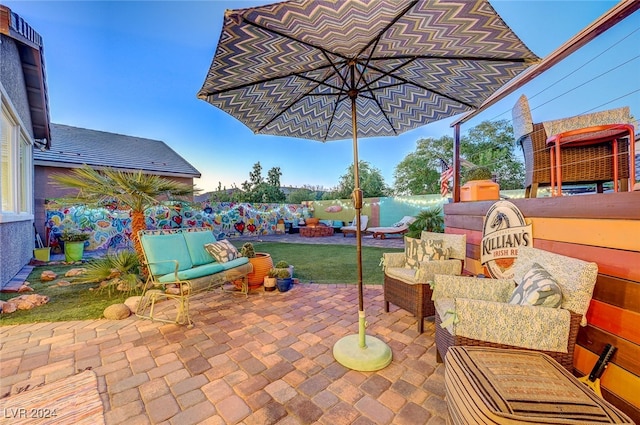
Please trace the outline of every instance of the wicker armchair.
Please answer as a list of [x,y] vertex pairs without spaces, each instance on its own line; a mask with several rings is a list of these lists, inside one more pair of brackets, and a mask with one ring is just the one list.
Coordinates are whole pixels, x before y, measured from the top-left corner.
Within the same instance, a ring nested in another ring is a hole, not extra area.
[[[580,325],[586,325],[585,315],[589,305],[597,276],[596,264],[529,247],[520,247],[513,267],[514,279],[487,279],[438,275],[434,277],[433,299],[436,311],[436,341],[438,360],[442,361],[450,346],[469,345],[503,348],[515,348],[539,351],[551,356],[571,372],[573,368],[573,354]],[[509,303],[517,282],[522,285],[523,277],[539,263],[555,280],[561,292],[561,305],[557,308]]]
[[[534,123],[526,96],[522,95],[512,110],[513,129],[516,140],[522,147],[525,163],[525,197],[536,197],[538,187],[551,186],[550,157],[550,152],[547,146],[547,138],[551,135],[577,128],[616,123],[632,123],[628,107],[539,123]],[[598,193],[603,192],[602,184],[613,180],[612,144],[608,143],[599,144],[573,147],[563,147],[562,152],[562,183],[567,184],[581,184],[596,183]],[[618,176],[623,182],[630,177],[629,146],[628,142],[619,143],[618,158]]]
[[[384,276],[384,304],[385,312],[389,312],[389,304],[391,303],[413,314],[417,319],[417,331],[422,334],[424,327],[423,318],[435,315],[435,309],[432,299],[432,292],[431,285],[434,275],[438,274],[451,275],[461,275],[466,252],[466,235],[434,233],[423,231],[420,239],[405,238],[405,252],[383,254]],[[446,259],[440,260],[429,260],[434,246],[446,253]]]

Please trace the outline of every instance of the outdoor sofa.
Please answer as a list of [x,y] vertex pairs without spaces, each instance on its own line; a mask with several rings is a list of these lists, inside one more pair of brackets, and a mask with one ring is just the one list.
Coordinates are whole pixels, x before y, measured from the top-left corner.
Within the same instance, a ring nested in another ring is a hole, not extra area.
[[[144,292],[136,312],[138,317],[193,326],[189,311],[189,298],[196,294],[218,287],[228,281],[242,280],[242,293],[248,294],[247,275],[253,271],[253,267],[248,258],[239,256],[237,249],[227,240],[217,241],[211,230],[204,228],[186,228],[182,229],[170,229],[144,230],[138,233],[144,254],[144,266],[147,267],[148,274]],[[156,303],[168,299],[175,300],[178,305],[176,319],[167,319],[156,314]]]

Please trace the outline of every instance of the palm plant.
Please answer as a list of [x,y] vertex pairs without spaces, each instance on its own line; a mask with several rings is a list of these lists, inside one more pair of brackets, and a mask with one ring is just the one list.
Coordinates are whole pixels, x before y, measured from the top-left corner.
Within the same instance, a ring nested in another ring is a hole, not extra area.
[[65,199],[64,202],[96,205],[100,206],[109,204],[115,201],[120,208],[129,208],[131,212],[132,242],[142,265],[143,253],[138,236],[138,231],[146,229],[146,224],[144,212],[146,208],[158,204],[161,198],[171,199],[182,198],[193,195],[197,190],[192,186],[156,175],[143,173],[141,169],[136,172],[128,172],[107,168],[98,171],[86,165],[80,168],[73,169],[70,174],[56,174],[52,176],[53,181],[60,186],[78,190],[76,196]]
[[441,207],[436,207],[422,210],[416,217],[416,220],[410,225],[406,234],[407,237],[416,238],[420,238],[422,231],[441,233],[444,232],[444,220]]
[[110,296],[113,288],[116,287],[120,290],[132,294],[142,286],[142,281],[138,278],[139,267],[140,265],[137,254],[128,250],[122,250],[117,252],[109,252],[105,257],[91,260],[85,265],[86,271],[77,281],[80,283],[100,283],[100,289],[107,288]]

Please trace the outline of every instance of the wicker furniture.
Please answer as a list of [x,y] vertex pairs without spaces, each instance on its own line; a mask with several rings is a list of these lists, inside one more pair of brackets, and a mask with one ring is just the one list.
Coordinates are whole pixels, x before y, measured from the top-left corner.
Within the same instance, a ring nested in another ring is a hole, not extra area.
[[473,423],[492,424],[535,423],[572,425],[593,424],[634,424],[629,417],[596,394],[550,357],[540,353],[530,351],[497,349],[484,347],[451,347],[445,363],[445,391],[450,423],[457,425],[465,425]]
[[[618,162],[619,156],[618,148],[621,138],[628,137],[629,157],[635,158],[635,149],[634,126],[627,124],[609,124],[582,128],[552,135],[547,140],[547,145],[550,149],[551,185],[552,193],[558,196],[562,196],[562,154],[564,150],[571,147],[578,148],[582,148],[603,143],[610,144],[612,153],[610,157],[615,192],[619,191],[618,183],[619,175],[619,166]],[[633,187],[635,176],[634,161],[630,161],[629,165],[630,169],[628,174],[630,179],[629,186]]]
[[[435,316],[435,308],[432,299],[432,290],[430,285],[435,274],[446,274],[457,275],[461,274],[466,253],[466,235],[445,234],[428,232],[422,232],[421,239],[417,240],[405,237],[405,252],[383,254],[384,274],[384,304],[385,312],[389,312],[389,303],[393,304],[413,314],[417,321],[417,332],[422,333],[424,329],[423,318]],[[443,241],[444,248],[450,248],[449,258],[445,260],[428,260],[415,262],[410,258],[417,253],[412,251],[428,245],[431,241]]]
[[[436,343],[439,361],[445,357],[449,348],[458,345],[486,346],[500,348],[518,348],[543,352],[549,355],[571,372],[573,368],[573,354],[580,324],[586,326],[585,315],[589,305],[597,276],[597,267],[595,263],[587,262],[534,248],[521,246],[512,269],[514,273],[514,279],[484,279],[471,277],[435,276],[433,297],[436,311]],[[517,283],[522,285],[523,277],[536,265],[541,265],[556,281],[562,293],[561,307],[555,308],[508,303]]]
[[[525,197],[536,197],[538,188],[551,185],[550,151],[547,146],[548,136],[580,128],[617,123],[630,124],[632,120],[627,107],[569,118],[538,123],[534,123],[526,96],[522,95],[512,110],[513,129],[516,140],[522,147],[525,163]],[[603,191],[602,183],[614,180],[612,144],[601,143],[584,146],[565,147],[562,151],[562,164],[561,168],[562,182],[566,184],[582,184],[595,183],[599,194]],[[629,143],[618,143],[618,179],[626,179],[630,178]]]

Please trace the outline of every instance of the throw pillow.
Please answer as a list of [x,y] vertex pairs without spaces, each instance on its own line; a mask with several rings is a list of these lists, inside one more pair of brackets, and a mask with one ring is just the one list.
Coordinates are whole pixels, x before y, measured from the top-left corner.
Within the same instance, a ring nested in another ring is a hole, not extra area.
[[539,306],[555,308],[560,307],[562,300],[562,292],[560,287],[552,275],[539,264],[535,262],[529,271],[524,275],[522,280],[513,292],[509,301],[510,304]]
[[236,259],[238,256],[238,252],[235,246],[227,240],[222,240],[215,243],[209,243],[204,246],[206,250],[217,262],[222,263],[230,261]]
[[429,239],[425,241],[425,247],[424,249],[429,261],[440,260],[445,260],[450,258],[451,254],[451,247],[444,247],[444,240],[439,240]]
[[420,239],[405,237],[405,268],[417,268],[419,262],[424,261],[428,261],[428,258],[424,250],[424,245],[422,244]]

